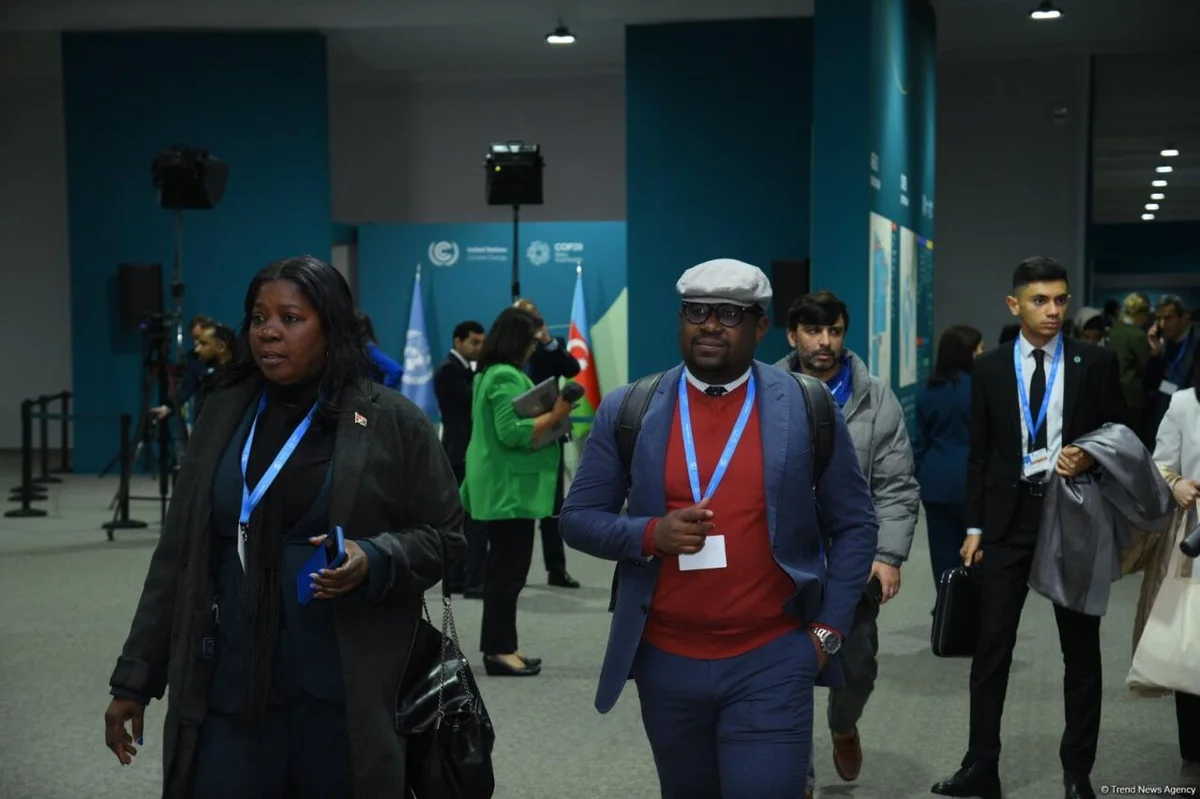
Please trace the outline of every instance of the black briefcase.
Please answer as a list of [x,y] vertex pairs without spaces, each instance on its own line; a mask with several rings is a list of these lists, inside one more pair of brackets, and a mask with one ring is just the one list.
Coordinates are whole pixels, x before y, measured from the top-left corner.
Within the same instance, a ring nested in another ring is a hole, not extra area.
[[943,573],[939,583],[932,627],[931,642],[933,653],[939,657],[974,657],[981,623],[980,593],[977,574],[973,568],[958,566]]

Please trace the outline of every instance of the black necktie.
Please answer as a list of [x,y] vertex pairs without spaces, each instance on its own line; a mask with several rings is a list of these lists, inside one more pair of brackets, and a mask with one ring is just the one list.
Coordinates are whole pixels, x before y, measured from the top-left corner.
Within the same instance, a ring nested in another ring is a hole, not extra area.
[[[1040,349],[1034,349],[1033,354],[1036,361],[1036,367],[1031,382],[1029,396],[1030,406],[1029,410],[1035,425],[1046,391],[1046,377],[1044,367],[1044,360],[1045,352]],[[1036,440],[1030,441],[1028,451],[1032,452],[1047,446],[1047,437],[1048,417],[1038,430]]]
[[705,389],[705,393],[710,396],[717,397],[722,396],[728,392],[724,386],[710,386]]

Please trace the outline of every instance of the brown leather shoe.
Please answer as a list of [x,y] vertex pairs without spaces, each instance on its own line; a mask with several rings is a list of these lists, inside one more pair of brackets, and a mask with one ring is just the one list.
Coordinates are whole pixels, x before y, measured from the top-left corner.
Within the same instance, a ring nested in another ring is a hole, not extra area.
[[848,733],[831,733],[833,748],[833,760],[836,771],[841,779],[848,782],[857,779],[862,765],[862,753],[858,731],[856,729]]

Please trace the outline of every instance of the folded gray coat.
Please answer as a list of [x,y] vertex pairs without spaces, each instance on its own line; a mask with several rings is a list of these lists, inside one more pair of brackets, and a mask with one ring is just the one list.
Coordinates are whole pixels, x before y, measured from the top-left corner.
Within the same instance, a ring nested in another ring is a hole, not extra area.
[[1067,479],[1053,472],[1046,487],[1041,525],[1029,578],[1029,586],[1059,606],[1088,615],[1103,616],[1106,612],[1112,583],[1121,578],[1120,555],[1133,544],[1129,524],[1148,531],[1160,530],[1168,522],[1175,507],[1171,491],[1150,454],[1134,432],[1124,425],[1107,424],[1071,443],[1093,457],[1096,468],[1091,472]]

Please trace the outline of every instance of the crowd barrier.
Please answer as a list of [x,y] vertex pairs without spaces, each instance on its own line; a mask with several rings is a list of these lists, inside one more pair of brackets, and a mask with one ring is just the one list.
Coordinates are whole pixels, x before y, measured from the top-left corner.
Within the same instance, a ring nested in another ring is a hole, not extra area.
[[[64,391],[57,394],[41,396],[35,399],[27,399],[21,402],[21,484],[11,489],[10,502],[20,502],[20,507],[6,512],[5,516],[11,518],[30,518],[47,516],[47,511],[32,507],[33,503],[47,501],[45,485],[62,482],[54,473],[71,473],[69,438],[69,425],[72,418],[70,410],[71,391]],[[51,470],[50,463],[49,427],[52,420],[60,421],[59,466]],[[34,423],[35,417],[38,423],[39,474],[34,475]],[[50,413],[50,402],[59,402],[58,413]]]

